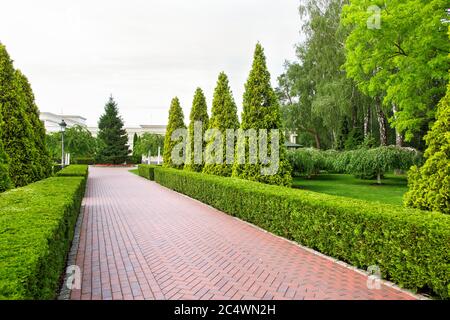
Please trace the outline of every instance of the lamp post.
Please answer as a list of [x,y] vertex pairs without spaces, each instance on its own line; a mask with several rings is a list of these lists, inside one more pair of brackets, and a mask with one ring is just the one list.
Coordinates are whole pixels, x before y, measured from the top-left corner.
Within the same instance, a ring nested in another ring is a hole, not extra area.
[[65,167],[65,163],[64,142],[64,133],[67,126],[67,125],[63,119],[60,124],[59,122],[59,125],[61,129],[62,139],[61,144],[62,142],[62,152],[61,167],[63,168]]

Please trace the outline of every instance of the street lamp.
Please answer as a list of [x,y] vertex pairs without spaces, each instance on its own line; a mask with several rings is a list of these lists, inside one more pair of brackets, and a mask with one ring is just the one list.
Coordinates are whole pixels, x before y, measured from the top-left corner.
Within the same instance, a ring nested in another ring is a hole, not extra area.
[[62,141],[62,152],[61,167],[63,168],[65,167],[64,146],[64,133],[67,126],[66,122],[63,119],[60,124],[59,122],[60,129],[61,127]]

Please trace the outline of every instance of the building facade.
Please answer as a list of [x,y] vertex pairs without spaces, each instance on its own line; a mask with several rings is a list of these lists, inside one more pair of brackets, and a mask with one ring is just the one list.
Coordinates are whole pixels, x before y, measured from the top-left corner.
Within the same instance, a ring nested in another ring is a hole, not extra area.
[[[76,126],[80,126],[85,128],[90,131],[93,136],[97,137],[99,131],[98,127],[91,127],[86,124],[87,119],[83,117],[76,115],[60,115],[47,112],[41,112],[40,119],[44,124],[47,133],[59,132],[60,128],[59,124],[64,120],[69,128]],[[138,127],[125,127],[128,137],[129,145],[132,150],[133,146],[133,139],[135,134],[140,136],[146,133],[165,135],[166,131],[166,125],[142,125]]]

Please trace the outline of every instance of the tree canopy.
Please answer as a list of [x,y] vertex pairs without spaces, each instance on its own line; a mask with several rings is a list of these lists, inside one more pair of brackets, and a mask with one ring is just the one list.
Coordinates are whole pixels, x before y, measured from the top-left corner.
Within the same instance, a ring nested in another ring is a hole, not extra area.
[[[212,111],[211,118],[209,122],[209,129],[219,131],[222,138],[222,150],[212,150],[215,144],[214,137],[211,137],[211,141],[207,141],[206,153],[206,157],[213,153],[213,151],[222,153],[221,156],[213,155],[216,159],[221,159],[222,163],[214,163],[212,159],[206,163],[203,172],[228,177],[232,175],[232,170],[233,164],[226,164],[227,152],[226,131],[229,129],[238,129],[240,125],[237,113],[237,109],[229,83],[227,75],[222,71],[219,76],[215,90],[212,105]],[[232,151],[234,155],[234,146]]]
[[[172,136],[176,130],[182,129],[186,129],[186,125],[184,123],[184,115],[178,98],[176,97],[172,100],[169,112],[169,118],[165,137],[164,144],[165,147],[163,156],[164,160],[164,167],[171,167],[180,169],[184,167],[184,163],[175,163],[172,158],[172,154],[174,147],[180,143],[186,143],[186,141],[182,141],[183,137],[179,137],[178,139],[172,139]],[[186,156],[185,153],[181,154],[180,152],[180,157],[182,158]],[[184,148],[182,152],[186,152]]]
[[120,116],[117,104],[111,96],[105,106],[105,113],[100,118],[98,125],[99,129],[98,138],[101,144],[101,147],[97,155],[97,162],[108,164],[122,164],[128,161],[130,152],[128,144],[128,136],[126,131],[124,128],[124,123]]

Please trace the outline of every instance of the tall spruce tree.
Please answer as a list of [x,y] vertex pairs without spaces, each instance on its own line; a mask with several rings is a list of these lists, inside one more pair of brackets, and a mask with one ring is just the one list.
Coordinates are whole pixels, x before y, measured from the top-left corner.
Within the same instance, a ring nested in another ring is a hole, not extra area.
[[[205,163],[204,154],[204,150],[206,146],[203,139],[209,124],[209,117],[207,111],[207,105],[205,96],[201,88],[197,88],[194,96],[193,103],[190,115],[190,122],[188,130],[188,135],[186,159],[186,163],[184,167],[185,170],[197,172],[202,172]],[[195,132],[195,127],[197,123],[199,126],[197,132]]]
[[404,201],[407,206],[422,209],[442,212],[450,215],[450,85],[447,85],[447,95],[441,101],[438,106],[436,117],[436,121],[431,130],[425,138],[427,143],[428,148],[425,153],[426,162],[422,168],[413,167],[408,174],[409,191],[405,195]]
[[26,113],[26,102],[21,92],[21,84],[18,78],[15,74],[12,61],[4,45],[0,44],[0,112],[3,118],[3,122],[0,128],[0,138],[3,142],[4,148],[10,160],[9,169],[9,175],[15,187],[21,187],[39,179],[35,162],[37,158],[37,151],[34,143],[32,127]]
[[21,93],[25,103],[25,111],[33,130],[33,137],[34,146],[37,152],[36,159],[34,159],[36,169],[37,179],[38,180],[44,179],[52,174],[52,163],[50,155],[46,145],[45,136],[46,138],[46,131],[44,125],[39,118],[39,110],[35,102],[35,98],[32,89],[26,76],[22,74],[18,69],[15,75],[21,87]]
[[[258,134],[260,129],[264,129],[268,130],[268,145],[267,149],[270,153],[271,129],[280,129],[279,138],[279,165],[277,173],[272,175],[263,175],[261,171],[263,167],[263,161],[259,157],[259,151],[257,164],[253,164],[249,163],[249,158],[247,155],[245,164],[241,164],[236,160],[233,170],[233,176],[245,179],[271,184],[291,186],[292,181],[290,165],[286,159],[286,151],[284,135],[282,131],[281,116],[279,101],[271,85],[270,78],[270,74],[267,68],[265,55],[263,47],[258,43],[255,50],[253,63],[251,71],[245,87],[241,128],[243,130],[255,129]],[[249,146],[247,141],[246,146],[246,154],[249,150]]]
[[[4,150],[3,145],[1,138],[0,139],[0,192],[2,192],[7,190],[12,187],[11,181],[9,175],[9,158]],[[2,125],[2,121],[1,112],[0,115],[0,128]]]
[[[164,166],[167,167],[181,169],[184,167],[184,164],[175,163],[172,158],[172,152],[175,146],[182,142],[181,138],[172,140],[172,135],[176,130],[181,129],[186,129],[186,125],[184,123],[184,115],[178,98],[176,97],[172,100],[169,112],[169,117],[167,129],[164,142],[164,151],[163,156]],[[185,157],[185,153],[183,154],[179,153],[181,157]],[[182,141],[185,143],[187,141]]]
[[[223,140],[222,147],[222,163],[213,163],[212,159],[206,163],[203,172],[205,173],[228,177],[232,175],[233,164],[226,164],[227,152],[226,131],[229,129],[235,130],[239,129],[239,121],[237,113],[237,109],[229,83],[227,75],[222,71],[219,76],[215,90],[212,106],[212,114],[209,123],[209,129],[220,131]],[[214,147],[214,140],[208,141],[207,149],[207,155],[209,154],[208,149]]]
[[129,155],[128,136],[124,126],[123,120],[120,116],[117,104],[111,96],[105,106],[105,113],[100,118],[98,125],[99,129],[98,138],[101,142],[102,146],[97,155],[97,162],[107,164],[123,164],[129,160]]

